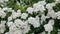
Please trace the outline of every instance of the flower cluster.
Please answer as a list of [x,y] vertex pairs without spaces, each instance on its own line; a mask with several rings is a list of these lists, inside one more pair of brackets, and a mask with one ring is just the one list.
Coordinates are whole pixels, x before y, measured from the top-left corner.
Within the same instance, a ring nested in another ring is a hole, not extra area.
[[[26,9],[26,12],[22,12],[22,10],[18,9],[17,11],[13,10],[12,8],[9,8],[9,7],[4,7],[2,8],[0,7],[0,34],[28,34],[30,31],[33,31],[30,34],[40,34],[41,33],[41,34],[45,34],[45,31],[47,31],[48,32],[48,34],[50,34],[50,32],[54,30],[54,26],[56,23],[55,23],[55,20],[59,20],[60,19],[60,11],[55,12],[53,8],[54,6],[56,6],[56,4],[60,3],[60,0],[55,0],[55,2],[52,2],[52,3],[46,3],[46,0],[43,0],[43,1],[39,1],[40,2],[34,3],[32,7],[29,7]],[[0,0],[0,3],[4,3],[4,2],[7,2],[8,0]],[[43,29],[45,30],[43,32],[38,32],[41,31]],[[8,28],[8,31],[7,31],[7,28]],[[46,13],[46,12],[48,12]],[[36,29],[34,30],[34,29]],[[42,25],[42,26],[41,25]],[[36,30],[36,31],[35,31]],[[38,30],[38,31],[37,31]]]

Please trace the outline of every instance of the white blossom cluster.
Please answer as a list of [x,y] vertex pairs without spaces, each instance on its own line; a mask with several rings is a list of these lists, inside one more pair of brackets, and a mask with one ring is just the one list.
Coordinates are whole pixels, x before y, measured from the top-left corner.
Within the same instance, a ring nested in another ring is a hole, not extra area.
[[0,0],[0,6],[2,7],[6,6],[6,5],[9,0]]
[[[53,6],[54,6],[58,3],[59,3],[60,0],[56,0],[56,1],[52,3],[48,3],[48,4],[44,1],[40,1],[34,4],[33,3],[33,7],[29,7],[26,9],[27,13],[23,13],[21,12],[23,11],[19,10],[16,11],[11,8],[6,7],[2,8],[0,8],[0,18],[3,19],[3,20],[1,20],[0,27],[0,33],[5,33],[3,32],[7,29],[5,29],[6,25],[9,27],[9,31],[4,34],[24,34],[28,33],[28,32],[30,29],[30,24],[33,25],[34,28],[42,27],[39,25],[43,24],[43,21],[47,21],[45,20],[51,17],[53,18],[49,20],[48,23],[49,24],[46,24],[43,26],[46,32],[47,30],[48,34],[51,34],[49,33],[53,30],[53,26],[55,22],[54,23],[54,19],[60,19],[60,11],[56,12],[53,10]],[[2,0],[4,1],[0,0],[0,3],[4,3],[2,2],[7,1],[9,0]],[[48,9],[48,12],[46,16],[45,14],[45,10]],[[35,16],[36,17],[31,16],[35,14],[32,13],[39,14]],[[12,13],[10,15],[6,13]],[[45,34],[45,32],[40,33],[43,34]],[[8,20],[4,20],[6,17],[7,19]],[[33,32],[32,34],[34,34]],[[42,17],[39,17],[40,16]]]

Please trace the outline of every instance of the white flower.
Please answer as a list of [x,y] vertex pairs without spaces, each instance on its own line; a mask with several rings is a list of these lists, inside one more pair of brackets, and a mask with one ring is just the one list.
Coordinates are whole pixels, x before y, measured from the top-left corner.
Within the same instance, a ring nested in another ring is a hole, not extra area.
[[5,24],[7,22],[5,21],[1,21],[1,24]]
[[49,33],[53,30],[53,26],[49,24],[45,24],[44,26],[46,32],[47,30]]
[[15,34],[22,34],[22,31],[20,30],[18,30],[13,33]]
[[56,3],[60,3],[60,0],[55,0]]
[[39,11],[38,6],[38,4],[36,2],[34,5],[33,3],[34,12],[35,12]]
[[17,12],[21,12],[21,10],[17,10]]
[[22,22],[22,21],[18,19],[14,21],[16,22],[15,23],[19,30],[19,28],[21,28],[23,32],[23,34],[25,34],[30,30],[30,26],[28,25],[27,21]]
[[4,3],[4,0],[0,0],[0,3]]
[[13,9],[12,14],[13,15],[11,15],[13,19],[16,19],[17,18],[17,14]]
[[8,27],[12,26],[13,24],[13,22],[7,22]]
[[39,19],[40,18],[35,17],[37,18],[29,17],[28,20],[28,22],[34,26],[35,27],[39,27],[40,26]]
[[23,21],[19,19],[17,19],[13,22],[17,25],[16,26],[20,28],[21,27],[24,25]]
[[50,17],[55,18],[57,17],[55,12],[53,11],[55,10],[49,10],[47,15],[50,19]]
[[5,29],[5,25],[6,21],[1,21],[0,28],[0,33],[4,33]]
[[12,12],[13,11],[12,8],[8,8],[8,12]]
[[8,24],[10,27],[9,28],[9,32],[5,33],[8,34],[23,34],[21,33],[26,34],[30,29],[30,27],[27,22],[29,21],[25,21],[23,22],[22,20],[18,19],[16,19],[13,24],[11,21],[9,25],[9,21]]
[[33,24],[35,20],[33,17],[29,17],[28,19],[29,23]]
[[8,10],[8,9],[9,8],[5,7],[2,9],[3,11]]
[[49,10],[53,9],[53,6],[55,6],[55,3],[48,3],[47,5],[46,3],[46,8]]
[[28,15],[27,13],[23,13],[21,16],[21,18],[25,19],[29,16]]
[[17,20],[16,18],[15,23],[21,23],[22,25],[23,21],[19,19],[18,18]]
[[33,6],[34,10],[34,12],[41,11],[42,13],[45,9],[44,6],[37,3],[36,2]]
[[18,30],[17,26],[15,24],[11,24],[13,25],[9,27],[9,31],[14,32]]
[[9,1],[8,0],[0,0],[0,3],[4,3]]
[[5,18],[6,14],[3,10],[0,10],[0,16],[1,18]]
[[17,14],[19,18],[21,15],[21,10],[17,10]]
[[41,17],[41,23],[46,20],[46,16],[43,14]]
[[24,24],[23,24],[21,28],[23,32],[23,34],[29,33],[28,32],[30,29],[30,25],[28,25],[28,21],[23,21]]
[[33,14],[34,9],[32,7],[28,7],[26,11],[28,11],[28,13]]
[[32,26],[36,27],[39,27],[40,25],[40,21],[38,16],[36,16],[35,20],[35,24]]
[[12,8],[4,7],[2,10],[4,11],[11,12],[12,10]]
[[29,33],[27,32],[30,30],[30,26],[28,24],[24,24],[22,27],[23,31],[23,34]]
[[55,14],[57,15],[57,19],[60,19],[60,11],[59,11]]
[[19,10],[18,9],[16,13],[13,9],[12,14],[13,15],[11,15],[13,19],[17,19],[16,18],[21,16],[21,11]]
[[15,12],[13,9],[12,14],[13,15],[11,15],[13,19],[17,19],[16,18],[21,16],[21,12],[19,11]]
[[48,24],[53,25],[54,25],[54,20],[52,19],[50,20],[49,20]]
[[39,1],[38,4],[43,5],[47,4],[46,3],[45,1]]
[[1,17],[1,18],[5,18],[6,14],[5,12],[4,12]]
[[12,16],[10,16],[9,18],[8,16],[8,21],[11,21],[12,20]]

